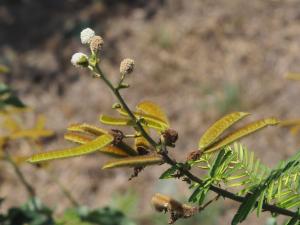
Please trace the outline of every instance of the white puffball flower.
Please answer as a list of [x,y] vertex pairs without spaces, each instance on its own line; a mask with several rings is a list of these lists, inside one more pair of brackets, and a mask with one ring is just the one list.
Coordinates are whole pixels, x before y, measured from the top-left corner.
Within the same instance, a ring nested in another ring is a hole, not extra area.
[[86,54],[79,52],[74,54],[73,53],[71,60],[71,62],[74,66],[79,67],[87,67],[88,65],[88,56]]
[[91,40],[95,35],[95,31],[90,28],[85,28],[87,29],[82,30],[80,36],[82,44],[89,44]]
[[135,64],[134,60],[129,58],[125,58],[125,60],[124,58],[120,64],[120,74],[125,75],[127,75],[133,72],[135,65]]

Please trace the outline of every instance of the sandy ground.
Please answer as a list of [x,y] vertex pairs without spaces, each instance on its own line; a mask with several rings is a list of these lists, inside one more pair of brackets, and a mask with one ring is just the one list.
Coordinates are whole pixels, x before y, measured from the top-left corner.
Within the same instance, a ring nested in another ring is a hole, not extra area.
[[[97,117],[101,112],[112,113],[111,106],[115,99],[101,82],[90,77],[87,71],[74,69],[69,61],[72,53],[79,51],[87,52],[89,50],[80,44],[79,35],[81,29],[87,26],[91,27],[105,39],[105,48],[102,55],[102,67],[113,80],[117,80],[119,63],[126,56],[136,60],[136,70],[129,80],[132,88],[123,94],[132,107],[141,100],[148,99],[156,102],[164,108],[174,129],[178,130],[180,138],[173,154],[180,159],[184,159],[187,153],[197,147],[198,139],[208,126],[225,113],[238,110],[252,112],[247,121],[269,116],[275,116],[282,119],[289,118],[298,118],[300,114],[299,91],[300,83],[285,80],[283,75],[290,71],[300,72],[300,1],[295,0],[277,1],[241,1],[233,0],[203,1],[193,0],[185,1],[157,0],[147,4],[143,1],[57,1],[7,1],[0,5],[0,62],[10,66],[12,73],[2,78],[16,89],[25,103],[35,108],[37,112],[45,114],[48,119],[47,127],[57,131],[56,139],[45,145],[46,150],[70,145],[62,139],[67,125],[74,122],[88,122],[99,124]],[[94,155],[51,163],[52,174],[58,178],[70,189],[79,202],[92,207],[104,206],[111,202],[111,195],[132,189],[141,197],[138,215],[151,212],[149,200],[152,194],[159,191],[187,198],[189,192],[185,184],[157,181],[158,176],[167,167],[163,166],[147,170],[131,182],[127,182],[130,172],[127,168],[101,172],[100,168],[106,158],[100,155]],[[286,129],[269,128],[241,141],[271,166],[294,153],[299,145],[300,137],[292,137]],[[34,183],[40,198],[59,211],[70,205],[44,170],[37,171],[27,164],[23,169],[30,181]],[[6,206],[23,202],[26,198],[21,186],[13,177],[11,169],[5,167],[0,195],[7,198]],[[237,206],[228,201],[222,213],[222,224],[228,224]],[[254,217],[249,220],[248,224],[258,220]]]

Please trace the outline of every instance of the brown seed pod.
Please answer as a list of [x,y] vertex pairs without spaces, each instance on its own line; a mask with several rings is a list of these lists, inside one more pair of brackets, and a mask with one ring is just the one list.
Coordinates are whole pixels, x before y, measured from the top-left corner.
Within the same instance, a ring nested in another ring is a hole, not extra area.
[[152,197],[151,202],[155,209],[159,212],[168,212],[170,213],[169,224],[173,224],[177,219],[182,218],[188,218],[192,216],[198,211],[198,207],[193,207],[186,204],[183,204],[175,200],[168,196],[158,193],[157,193]]

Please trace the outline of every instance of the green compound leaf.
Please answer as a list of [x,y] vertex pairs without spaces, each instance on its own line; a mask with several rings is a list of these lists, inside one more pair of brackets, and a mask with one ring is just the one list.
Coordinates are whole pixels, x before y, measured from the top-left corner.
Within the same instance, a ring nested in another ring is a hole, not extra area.
[[196,188],[189,198],[188,201],[191,202],[195,203],[197,200],[198,195],[200,195],[202,190],[202,186],[200,186],[196,187]]
[[223,148],[219,153],[211,168],[210,173],[210,177],[213,178],[217,176],[219,171],[222,170],[222,164],[230,157],[231,153],[230,151],[225,152],[225,151]]
[[121,159],[113,160],[105,164],[102,168],[103,169],[108,169],[120,167],[128,167],[145,166],[164,163],[163,162],[163,159],[158,155],[148,155],[144,156],[140,156],[128,157]]
[[256,203],[257,198],[260,196],[261,192],[261,190],[258,191],[258,188],[257,191],[255,193],[251,194],[248,194],[244,197],[246,198],[242,204],[240,206],[231,223],[231,225],[236,225],[241,222],[244,221],[249,214],[252,210]]
[[240,120],[249,115],[249,113],[243,112],[234,112],[223,117],[217,121],[210,127],[208,129],[203,135],[200,140],[198,145],[199,149],[204,149],[211,145],[211,144],[215,142],[215,141],[224,131],[230,127],[235,123]]
[[164,172],[159,178],[160,179],[166,179],[173,178],[174,173],[177,171],[177,167],[175,166],[173,166],[171,167]]
[[39,153],[34,155],[30,157],[27,161],[31,163],[35,163],[43,161],[58,159],[62,159],[65,158],[78,156],[88,154],[96,151],[112,143],[114,139],[112,135],[107,134],[99,137],[94,140],[82,145],[75,147],[61,150],[46,152]]
[[242,138],[257,131],[270,125],[276,125],[280,122],[277,119],[273,118],[266,118],[249,124],[235,131],[222,139],[209,148],[204,150],[205,153],[210,153],[218,150],[225,146],[230,144],[236,141],[237,140]]
[[106,115],[102,115],[104,114],[100,115],[99,120],[102,123],[107,125],[120,126],[126,126],[133,125],[132,121],[128,118],[117,118]]

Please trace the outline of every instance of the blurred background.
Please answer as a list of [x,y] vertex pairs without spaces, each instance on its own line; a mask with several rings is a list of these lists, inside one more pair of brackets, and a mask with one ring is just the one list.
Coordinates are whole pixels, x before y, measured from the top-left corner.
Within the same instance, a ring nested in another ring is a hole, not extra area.
[[[184,159],[187,153],[196,149],[199,137],[214,121],[226,113],[239,110],[253,113],[248,121],[269,116],[274,116],[283,119],[300,118],[299,90],[300,84],[283,78],[287,72],[300,72],[300,0],[245,1],[241,0],[190,0],[186,1],[174,0],[85,0],[0,0],[0,63],[10,68],[10,72],[1,76],[1,80],[15,89],[25,104],[47,117],[47,127],[57,132],[55,138],[48,140],[43,149],[48,150],[70,146],[62,137],[68,124],[79,122],[88,122],[100,125],[97,119],[100,113],[112,113],[111,105],[116,100],[100,81],[92,79],[87,71],[74,68],[69,61],[73,53],[79,51],[88,53],[88,49],[80,43],[79,33],[83,28],[90,27],[103,37],[105,42],[101,65],[111,79],[117,80],[120,61],[125,57],[134,58],[137,67],[129,80],[132,88],[123,92],[130,106],[134,107],[139,101],[147,99],[156,102],[164,108],[170,119],[172,127],[179,131],[179,138],[174,155],[179,159]],[[150,197],[157,191],[174,196],[180,200],[186,200],[190,193],[185,183],[157,179],[167,167],[163,166],[146,169],[137,178],[127,182],[132,170],[122,169],[102,171],[101,166],[106,158],[98,154],[51,163],[52,175],[58,178],[72,193],[79,203],[91,207],[99,207],[110,205],[121,209],[131,218],[141,224],[167,224],[167,217],[154,212],[150,204]],[[272,166],[296,152],[300,144],[300,135],[293,138],[286,129],[272,127],[257,133],[241,141],[251,149],[268,165]],[[71,205],[47,174],[34,168],[30,165],[24,165],[23,171],[29,181],[33,183],[40,198],[59,213]],[[230,201],[222,200],[197,217],[177,223],[179,224],[229,224],[237,205]],[[0,178],[0,196],[6,198],[2,210],[23,202],[28,198],[10,168],[1,167]],[[264,223],[266,216],[258,220],[254,214],[245,224]],[[19,151],[31,151],[27,148]]]

